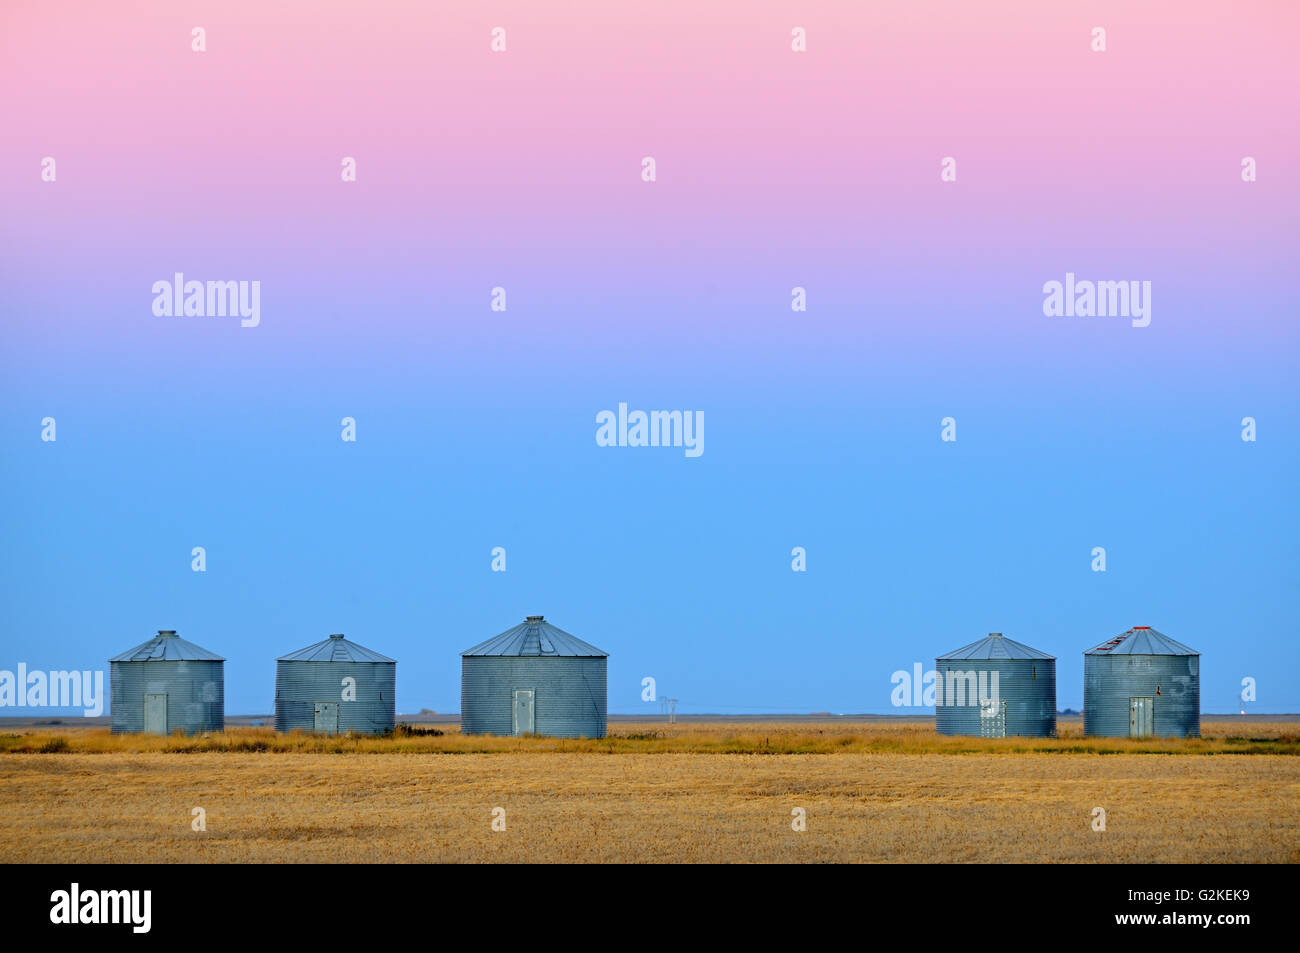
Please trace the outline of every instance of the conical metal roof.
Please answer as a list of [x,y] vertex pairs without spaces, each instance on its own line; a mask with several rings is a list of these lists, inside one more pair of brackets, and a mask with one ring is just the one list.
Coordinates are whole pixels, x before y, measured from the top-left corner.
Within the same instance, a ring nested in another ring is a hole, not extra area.
[[393,663],[393,660],[346,639],[342,634],[332,634],[326,639],[297,651],[280,657],[277,661],[363,662]]
[[109,659],[110,662],[155,661],[224,661],[224,658],[177,636],[175,630],[159,630],[157,636],[129,650]]
[[1147,626],[1135,626],[1120,635],[1085,652],[1084,655],[1172,655],[1181,656],[1200,655],[1196,651]]
[[938,656],[938,660],[953,659],[1053,659],[1055,657],[1005,637],[1000,633],[991,633],[986,637],[942,656]]
[[524,622],[461,653],[462,656],[578,657],[607,657],[607,653],[548,623],[540,616],[527,616]]

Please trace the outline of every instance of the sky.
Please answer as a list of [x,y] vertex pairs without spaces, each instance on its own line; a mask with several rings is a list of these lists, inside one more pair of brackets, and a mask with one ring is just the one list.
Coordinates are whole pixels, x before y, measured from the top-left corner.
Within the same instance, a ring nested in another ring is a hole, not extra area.
[[[272,711],[275,658],[337,632],[398,660],[397,711],[458,711],[461,651],[536,614],[608,652],[611,713],[659,713],[641,694],[646,676],[685,713],[893,712],[891,675],[996,631],[1058,657],[1058,707],[1082,707],[1082,652],[1135,625],[1149,625],[1201,652],[1203,712],[1239,711],[1243,678],[1256,680],[1255,712],[1300,712],[1298,274],[1300,137],[1295,4],[958,2],[481,3],[15,2],[0,8],[0,496],[0,669],[92,669],[165,628],[225,656],[228,714]],[[702,413],[704,449],[599,446],[596,416],[619,407]],[[1078,280],[1150,282],[1149,319],[1045,315],[1045,283]],[[260,282],[259,318],[156,314],[154,284],[185,280]]]

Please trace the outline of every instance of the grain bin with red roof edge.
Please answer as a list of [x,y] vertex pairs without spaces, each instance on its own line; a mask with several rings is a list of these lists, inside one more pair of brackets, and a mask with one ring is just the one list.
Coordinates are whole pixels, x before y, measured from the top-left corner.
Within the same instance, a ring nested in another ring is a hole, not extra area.
[[1200,738],[1199,653],[1147,626],[1136,626],[1084,653],[1084,736],[1148,738]]

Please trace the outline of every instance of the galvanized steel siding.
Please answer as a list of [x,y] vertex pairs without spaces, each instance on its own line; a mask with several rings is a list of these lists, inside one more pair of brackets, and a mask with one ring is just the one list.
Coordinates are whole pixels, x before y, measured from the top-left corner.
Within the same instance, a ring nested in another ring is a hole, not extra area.
[[[390,734],[395,728],[395,662],[281,661],[277,662],[275,702],[275,729],[282,732],[296,729],[312,732],[315,726],[315,704],[319,702],[338,702],[338,729],[339,733]],[[355,678],[355,701],[344,701],[342,680],[347,677]]]
[[1200,737],[1199,655],[1103,655],[1086,653],[1084,657],[1084,723],[1086,736],[1128,737],[1130,730],[1130,697],[1153,697],[1154,715],[1153,733],[1157,737]]
[[[1057,729],[1057,704],[1055,659],[941,658],[936,660],[936,727],[939,734],[980,736],[981,732],[981,716],[977,697],[973,704],[945,705],[944,689],[949,673],[980,672],[988,673],[987,680],[997,673],[999,698],[1006,703],[1006,736],[1055,737]],[[955,700],[962,700],[959,693]]]
[[187,733],[224,730],[224,661],[135,661],[110,663],[111,720],[113,733],[144,732],[144,695],[158,693],[167,694],[167,733],[181,731]]
[[511,735],[513,731],[513,697],[516,690],[535,690],[535,730],[537,734],[558,737],[604,737],[607,729],[607,658],[601,657],[462,656],[462,733]]

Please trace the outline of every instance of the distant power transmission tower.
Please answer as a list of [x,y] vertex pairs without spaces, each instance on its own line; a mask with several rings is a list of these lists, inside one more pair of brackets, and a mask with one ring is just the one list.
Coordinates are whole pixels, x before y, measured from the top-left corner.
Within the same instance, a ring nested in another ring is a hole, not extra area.
[[675,697],[660,696],[658,700],[660,701],[661,714],[668,714],[668,723],[674,724],[678,699]]

